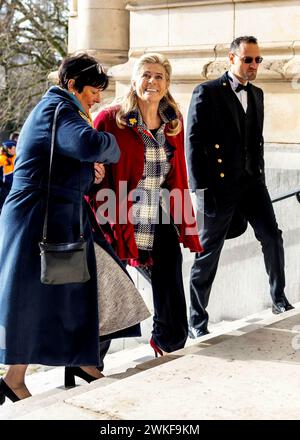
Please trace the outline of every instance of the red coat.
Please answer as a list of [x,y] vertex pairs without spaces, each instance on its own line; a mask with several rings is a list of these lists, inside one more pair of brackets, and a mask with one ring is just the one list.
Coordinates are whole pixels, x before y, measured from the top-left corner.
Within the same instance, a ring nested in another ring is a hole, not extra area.
[[[126,215],[132,206],[132,204],[127,198],[128,193],[136,188],[143,174],[144,168],[144,144],[140,135],[133,127],[125,126],[122,130],[116,125],[115,118],[116,107],[103,110],[99,113],[94,122],[95,127],[100,131],[106,131],[113,134],[116,138],[121,151],[121,157],[118,163],[107,166],[105,180],[100,184],[100,188],[112,188],[116,195],[117,209],[116,208],[117,218],[120,212],[120,206],[125,206]],[[174,147],[174,154],[170,161],[171,169],[163,186],[170,191],[177,188],[182,196],[185,192],[185,204],[182,202],[183,209],[179,206],[174,206],[173,198],[171,198],[170,211],[172,217],[179,228],[179,242],[194,252],[201,252],[202,248],[199,241],[195,217],[190,196],[188,189],[186,165],[184,151],[184,134],[182,129],[179,134],[175,136],[169,136],[165,133],[167,138],[169,144]],[[119,220],[115,221],[110,220],[111,230],[108,238],[120,259],[134,260],[138,261],[138,250],[135,242],[134,233],[134,227],[132,223],[120,224]],[[125,181],[127,185],[127,194],[122,196],[119,190],[119,181]],[[97,193],[94,198],[94,208],[98,209],[102,202],[96,200]],[[181,225],[176,220],[176,211],[178,215],[178,209],[182,217]],[[190,221],[184,217],[189,214]],[[166,125],[165,132],[168,131],[168,125]]]

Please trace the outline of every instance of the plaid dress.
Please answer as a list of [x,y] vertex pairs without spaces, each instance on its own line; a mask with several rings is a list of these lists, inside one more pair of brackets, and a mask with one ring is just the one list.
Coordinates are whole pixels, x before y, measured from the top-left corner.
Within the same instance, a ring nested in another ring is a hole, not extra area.
[[177,117],[175,111],[167,105],[163,99],[159,107],[159,112],[163,122],[156,132],[149,130],[146,126],[139,111],[131,112],[127,117],[128,124],[136,130],[140,135],[144,143],[145,154],[144,155],[144,169],[142,177],[135,190],[133,196],[134,203],[133,208],[133,216],[135,239],[138,250],[151,251],[153,247],[155,226],[159,221],[159,207],[161,203],[161,188],[171,168],[169,161],[172,155],[172,151],[170,146],[167,142],[164,132],[166,124],[171,120]]

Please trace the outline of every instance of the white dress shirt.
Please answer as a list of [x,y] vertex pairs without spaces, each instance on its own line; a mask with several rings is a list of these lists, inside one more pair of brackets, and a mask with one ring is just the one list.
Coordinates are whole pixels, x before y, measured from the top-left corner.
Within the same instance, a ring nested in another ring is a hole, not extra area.
[[[247,91],[243,90],[241,90],[237,93],[236,94],[235,90],[239,84],[241,84],[236,77],[231,71],[228,71],[228,75],[231,80],[232,81],[229,81],[231,87],[234,92],[239,100],[246,114],[247,108]],[[242,85],[247,85],[248,83],[244,84]]]

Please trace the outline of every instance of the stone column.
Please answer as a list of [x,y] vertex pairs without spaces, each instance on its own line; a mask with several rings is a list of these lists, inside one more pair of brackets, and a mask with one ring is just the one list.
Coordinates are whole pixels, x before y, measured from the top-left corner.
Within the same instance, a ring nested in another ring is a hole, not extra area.
[[109,66],[127,61],[129,45],[129,12],[125,9],[126,3],[124,0],[72,0],[70,4],[69,37],[69,53],[83,51],[87,51],[100,60],[104,65]]
[[[84,51],[97,58],[107,70],[113,65],[123,63],[128,59],[129,39],[129,12],[125,9],[126,1],[122,0],[71,0],[69,5],[70,9],[69,28],[69,44],[68,49],[69,53],[76,53]],[[104,100],[111,100],[115,94],[115,82],[112,77],[109,88],[104,93]]]

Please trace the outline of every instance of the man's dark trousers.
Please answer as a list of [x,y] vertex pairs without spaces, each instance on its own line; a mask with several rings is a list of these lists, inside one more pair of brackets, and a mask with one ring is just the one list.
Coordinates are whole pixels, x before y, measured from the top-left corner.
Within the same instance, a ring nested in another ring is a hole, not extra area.
[[[190,290],[191,297],[190,322],[191,327],[203,332],[207,331],[208,315],[206,308],[208,304],[211,289],[217,270],[220,255],[236,206],[243,213],[253,229],[256,237],[261,244],[266,270],[269,278],[271,298],[274,303],[286,300],[284,294],[285,281],[284,270],[284,255],[282,233],[278,228],[269,194],[262,178],[250,176],[246,176],[241,182],[238,190],[230,195],[222,194],[216,195],[217,212],[215,217],[204,216],[204,225],[200,231],[200,237],[204,250],[201,254],[197,254],[191,271]],[[227,295],[226,290],[222,294]]]

